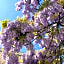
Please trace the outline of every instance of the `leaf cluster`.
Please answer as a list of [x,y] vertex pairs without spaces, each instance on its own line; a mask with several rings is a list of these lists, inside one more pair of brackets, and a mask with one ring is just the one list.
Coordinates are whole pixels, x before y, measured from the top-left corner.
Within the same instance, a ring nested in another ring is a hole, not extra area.
[[38,10],[39,11],[43,10],[44,8],[49,6],[49,0],[45,0],[44,3],[42,3]]
[[0,21],[1,23],[1,28],[3,28],[7,27],[7,23],[11,21],[5,19],[4,21]]

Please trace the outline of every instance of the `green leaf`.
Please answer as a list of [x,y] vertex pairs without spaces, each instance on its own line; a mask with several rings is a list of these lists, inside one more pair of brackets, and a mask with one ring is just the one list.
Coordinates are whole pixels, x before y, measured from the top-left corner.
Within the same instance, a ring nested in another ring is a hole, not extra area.
[[7,23],[11,21],[5,19],[4,21],[1,21],[1,28],[3,28],[7,27]]
[[55,63],[60,64],[60,61],[56,59],[51,63],[53,64],[57,64]]
[[64,0],[58,0],[57,3],[61,5],[64,5]]
[[42,6],[40,6],[38,11],[40,11],[44,9],[46,7],[48,7],[49,3],[49,1],[47,0],[45,2],[40,5]]
[[46,60],[41,60],[40,64],[48,64],[50,63]]
[[46,59],[45,64],[49,64],[49,63]]
[[21,24],[24,23],[28,23],[29,22],[26,18],[18,17],[18,15],[16,20],[20,22]]

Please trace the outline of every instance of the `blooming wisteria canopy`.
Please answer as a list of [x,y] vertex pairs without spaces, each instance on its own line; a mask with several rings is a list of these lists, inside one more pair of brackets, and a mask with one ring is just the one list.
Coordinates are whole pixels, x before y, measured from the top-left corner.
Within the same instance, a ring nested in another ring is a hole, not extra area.
[[[41,0],[21,0],[15,4],[16,6],[16,11],[21,11],[19,10],[23,9],[22,13],[23,15],[22,19],[21,17],[17,17],[17,19],[15,21],[11,22],[8,20],[1,21],[1,29],[2,27],[1,31],[0,40],[2,45],[2,49],[3,57],[6,61],[6,63],[4,64],[23,64],[21,63],[26,64],[58,64],[56,63],[60,64],[62,63],[62,59],[61,55],[64,55],[64,48],[63,50],[64,46],[63,48],[64,44],[64,0],[44,0],[44,2],[40,4],[40,1],[43,1]],[[23,44],[26,47],[27,51],[27,52],[23,54],[21,59],[19,59],[19,55],[18,57],[19,52],[22,47]],[[38,51],[34,49],[34,45],[33,44],[37,45],[35,44],[39,43],[39,46],[43,49],[41,49]]]

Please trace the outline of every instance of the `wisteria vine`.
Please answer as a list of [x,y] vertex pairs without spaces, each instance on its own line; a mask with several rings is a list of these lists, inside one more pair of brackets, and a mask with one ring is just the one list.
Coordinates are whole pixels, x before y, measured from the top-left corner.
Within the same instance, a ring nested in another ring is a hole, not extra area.
[[[19,10],[23,9],[22,13],[23,15],[22,19],[21,17],[17,17],[17,19],[15,21],[11,22],[8,20],[1,21],[1,28],[0,41],[2,45],[2,53],[3,57],[6,61],[6,63],[4,64],[62,64],[63,61],[61,60],[64,59],[60,56],[64,55],[64,0],[44,0],[45,1],[40,4],[40,1],[43,1],[41,0],[21,0],[15,4],[16,6],[16,11],[21,11]],[[25,48],[26,46],[27,52],[22,54],[24,55],[21,56],[21,59],[19,59],[19,54],[20,50],[24,44]],[[39,43],[39,46],[43,49],[41,49],[38,51],[34,49],[34,45],[33,44],[37,45],[35,44]]]

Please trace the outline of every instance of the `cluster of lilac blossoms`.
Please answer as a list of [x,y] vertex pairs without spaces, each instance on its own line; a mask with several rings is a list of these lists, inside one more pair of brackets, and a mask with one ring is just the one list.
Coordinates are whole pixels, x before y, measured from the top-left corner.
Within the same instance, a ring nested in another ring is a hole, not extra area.
[[[6,64],[19,64],[19,63],[23,64],[21,63],[26,64],[49,64],[53,63],[54,60],[59,62],[59,55],[60,57],[60,64],[61,64],[61,55],[64,53],[60,50],[63,48],[64,44],[63,45],[64,41],[64,8],[62,7],[64,7],[61,3],[61,5],[57,2],[60,0],[47,0],[44,2],[49,2],[49,5],[48,6],[43,8],[42,10],[38,11],[37,12],[37,7],[39,4],[39,0],[20,0],[20,1],[16,3],[16,10],[19,11],[21,10],[19,9],[23,9],[23,12],[22,12],[25,17],[23,18],[24,19],[20,18],[15,21],[11,22],[5,22],[5,20],[2,24],[3,27],[1,31],[3,33],[0,35],[0,39],[3,49],[4,49],[3,52],[3,57],[6,61]],[[26,47],[27,51],[27,52],[23,54],[22,58],[19,61],[18,54],[19,52],[22,47],[23,44]],[[35,46],[38,42],[39,44],[39,46],[43,49],[41,49],[38,51],[35,50],[33,45],[35,44]],[[32,18],[32,21],[29,21],[29,18]],[[21,7],[25,6],[24,7],[24,8]],[[60,25],[61,27],[61,28],[59,27]],[[30,16],[33,15],[32,17]],[[43,7],[43,4],[42,5]]]

